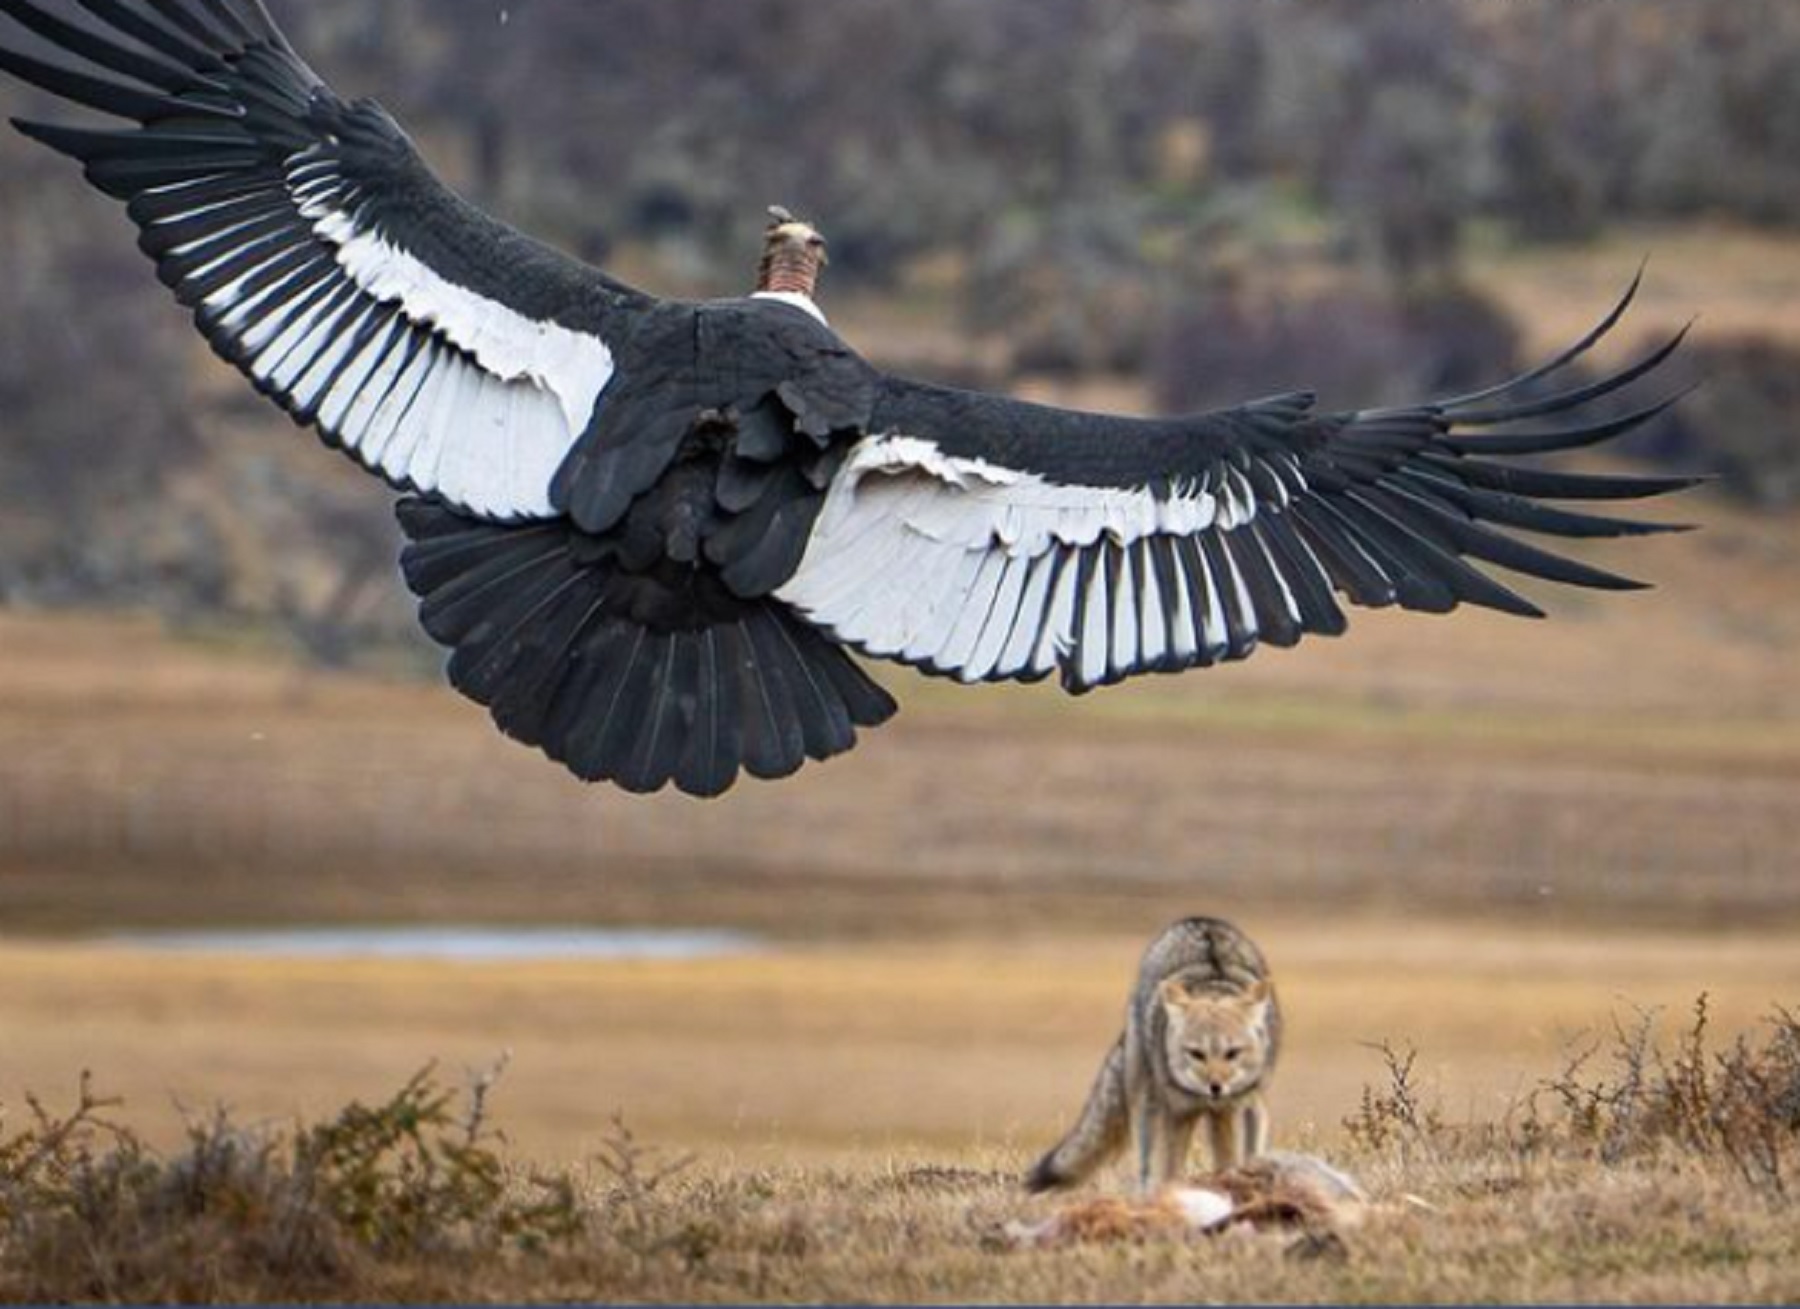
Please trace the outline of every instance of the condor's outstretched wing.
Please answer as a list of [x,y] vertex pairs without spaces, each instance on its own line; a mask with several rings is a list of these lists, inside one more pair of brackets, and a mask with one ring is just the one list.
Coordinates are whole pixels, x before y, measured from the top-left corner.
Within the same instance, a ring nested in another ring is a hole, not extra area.
[[128,204],[144,249],[217,351],[288,412],[398,487],[421,490],[488,518],[549,517],[553,476],[589,425],[599,397],[613,376],[615,341],[647,298],[481,214],[439,184],[395,122],[375,102],[343,102],[298,58],[259,0],[0,0],[0,11],[36,37],[0,30],[0,70],[129,126],[82,127],[18,121],[23,132],[82,163],[92,184]]
[[1527,543],[1513,531],[1567,538],[1633,536],[1675,529],[1554,507],[1544,501],[1637,499],[1686,488],[1691,480],[1570,475],[1502,460],[1598,445],[1635,428],[1674,402],[1666,399],[1625,418],[1524,431],[1512,425],[1574,411],[1649,375],[1679,347],[1681,336],[1618,375],[1535,400],[1519,394],[1584,355],[1623,317],[1637,284],[1594,333],[1539,370],[1477,395],[1408,408],[1321,416],[1309,394],[1277,398],[1230,412],[1165,421],[1097,417],[889,379],[867,438],[853,453],[833,486],[799,574],[778,594],[857,651],[969,682],[1042,679],[1059,670],[1068,689],[1081,692],[1147,672],[1169,672],[1246,658],[1262,644],[1291,647],[1308,634],[1339,635],[1347,625],[1337,595],[1363,606],[1446,612],[1466,603],[1533,617],[1541,611],[1481,569],[1485,564],[1573,586],[1632,590],[1637,584]]

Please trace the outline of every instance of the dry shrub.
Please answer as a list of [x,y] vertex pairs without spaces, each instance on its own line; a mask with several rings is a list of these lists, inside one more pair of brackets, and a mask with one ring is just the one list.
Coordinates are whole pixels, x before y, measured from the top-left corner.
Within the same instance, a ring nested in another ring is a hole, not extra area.
[[1438,1105],[1427,1101],[1416,1074],[1418,1051],[1410,1046],[1401,1049],[1386,1041],[1370,1046],[1383,1060],[1386,1081],[1381,1087],[1365,1084],[1356,1110],[1344,1120],[1344,1127],[1354,1144],[1379,1153],[1397,1151],[1404,1158],[1422,1150],[1433,1150],[1448,1130]]
[[604,1140],[594,1162],[610,1182],[601,1202],[609,1235],[630,1256],[641,1263],[672,1251],[690,1264],[702,1262],[718,1240],[717,1226],[704,1219],[686,1219],[667,1186],[694,1164],[691,1155],[665,1160],[658,1151],[640,1142],[621,1116],[614,1116],[611,1134]]
[[1342,1121],[1355,1146],[1405,1164],[1485,1161],[1510,1168],[1503,1176],[1485,1178],[1483,1187],[1524,1185],[1519,1168],[1537,1159],[1594,1160],[1608,1167],[1676,1155],[1725,1166],[1768,1198],[1785,1201],[1795,1188],[1800,1144],[1800,1018],[1787,1008],[1774,1008],[1756,1039],[1746,1035],[1716,1049],[1709,1031],[1708,997],[1702,994],[1693,1005],[1691,1020],[1672,1042],[1662,1039],[1656,1010],[1637,1009],[1629,1019],[1615,1017],[1609,1037],[1579,1043],[1561,1072],[1515,1103],[1499,1122],[1451,1123],[1419,1082],[1416,1050],[1384,1042],[1371,1047],[1383,1061],[1383,1079],[1365,1086],[1355,1111]]
[[283,1131],[240,1129],[224,1112],[189,1123],[184,1147],[166,1156],[105,1117],[116,1103],[100,1098],[84,1077],[75,1108],[59,1116],[32,1098],[28,1123],[13,1133],[0,1121],[0,1300],[196,1301],[318,1297],[367,1283],[384,1263],[428,1260],[447,1271],[468,1260],[541,1250],[568,1242],[583,1230],[584,1215],[569,1177],[516,1177],[501,1158],[488,1118],[488,1097],[498,1070],[461,1092],[448,1090],[428,1068],[382,1104],[352,1104],[327,1121]]
[[1703,993],[1694,1004],[1691,1021],[1668,1049],[1658,1037],[1658,1013],[1640,1009],[1632,1023],[1615,1022],[1606,1067],[1594,1069],[1599,1046],[1591,1043],[1572,1057],[1562,1074],[1545,1085],[1561,1106],[1568,1135],[1609,1163],[1670,1150],[1727,1161],[1754,1187],[1775,1197],[1787,1198],[1794,1184],[1794,1154],[1800,1147],[1800,1021],[1790,1009],[1777,1008],[1765,1022],[1760,1040],[1742,1036],[1723,1049],[1714,1049],[1710,1038],[1708,1000]]

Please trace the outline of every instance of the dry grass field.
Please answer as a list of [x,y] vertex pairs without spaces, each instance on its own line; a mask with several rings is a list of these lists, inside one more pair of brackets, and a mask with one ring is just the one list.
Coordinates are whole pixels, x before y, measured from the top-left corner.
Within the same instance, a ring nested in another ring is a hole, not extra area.
[[[775,955],[701,961],[463,965],[400,961],[306,962],[164,957],[111,947],[13,944],[0,953],[3,1099],[16,1104],[25,1088],[70,1091],[86,1067],[129,1103],[131,1124],[166,1145],[181,1132],[177,1105],[199,1110],[221,1101],[251,1121],[321,1116],[352,1096],[379,1097],[433,1059],[454,1076],[512,1056],[500,1106],[518,1152],[543,1164],[579,1158],[595,1149],[617,1113],[658,1146],[763,1168],[799,1160],[845,1165],[874,1156],[953,1164],[970,1150],[1010,1152],[1021,1166],[1067,1125],[1117,1028],[1142,938],[1053,934],[1003,941],[798,946]],[[1791,933],[1488,929],[1472,923],[1416,921],[1403,931],[1386,915],[1344,920],[1245,918],[1277,963],[1291,1035],[1275,1100],[1282,1138],[1295,1145],[1341,1145],[1341,1123],[1383,1068],[1371,1046],[1386,1041],[1418,1048],[1422,1082],[1452,1119],[1489,1121],[1556,1069],[1571,1049],[1638,1005],[1663,1007],[1676,1024],[1697,993],[1707,991],[1720,1034],[1752,1031],[1777,1000],[1800,996],[1800,956]]]
[[[1667,1007],[1659,1034],[1673,1052],[1696,987],[1711,990],[1710,1050],[1768,1040],[1766,995],[1800,993],[1800,953],[1783,933],[1545,932],[1375,920],[1254,924],[1276,959],[1293,1025],[1277,1094],[1279,1145],[1318,1152],[1358,1175],[1376,1203],[1319,1261],[1292,1258],[1294,1233],[1157,1239],[1044,1251],[1006,1250],[1006,1224],[1046,1217],[1057,1202],[1023,1196],[1017,1177],[1072,1113],[1111,1030],[1139,941],[1114,937],[971,943],[799,947],[778,957],[693,963],[477,967],[174,961],[92,946],[14,946],[0,953],[0,1015],[9,1103],[20,1083],[53,1089],[58,1110],[73,1102],[79,1067],[99,1063],[102,1089],[127,1098],[108,1114],[176,1157],[222,1096],[239,1125],[328,1120],[351,1097],[376,1105],[433,1057],[452,1086],[510,1049],[511,1066],[492,1099],[516,1196],[533,1196],[534,1177],[565,1177],[581,1218],[544,1249],[519,1251],[494,1237],[421,1244],[335,1225],[330,1256],[290,1257],[282,1205],[230,1189],[244,1148],[204,1151],[212,1166],[170,1165],[177,1187],[157,1184],[148,1220],[109,1189],[0,1254],[0,1295],[9,1298],[810,1301],[1792,1300],[1800,1290],[1800,1238],[1785,1189],[1798,1183],[1791,1157],[1756,1177],[1709,1135],[1603,1156],[1599,1133],[1578,1134],[1551,1082],[1590,1044],[1602,1050],[1579,1074],[1604,1083],[1613,1021],[1636,1022],[1616,991]],[[1372,1040],[1419,1050],[1412,1109],[1399,1104]],[[618,1113],[647,1153],[622,1173]]]

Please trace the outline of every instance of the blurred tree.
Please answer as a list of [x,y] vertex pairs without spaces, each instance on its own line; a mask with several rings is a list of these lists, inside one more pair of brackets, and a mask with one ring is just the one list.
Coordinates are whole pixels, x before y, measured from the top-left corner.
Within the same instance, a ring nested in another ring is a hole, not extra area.
[[1800,349],[1763,340],[1703,340],[1694,346],[1686,365],[1693,376],[1706,378],[1706,383],[1679,407],[1634,437],[1629,448],[1642,457],[1686,471],[1718,475],[1725,487],[1755,506],[1786,511],[1800,505]]
[[1176,308],[1158,334],[1153,373],[1159,407],[1173,413],[1238,404],[1249,396],[1304,389],[1316,391],[1325,407],[1373,406],[1470,391],[1517,372],[1518,334],[1499,309],[1467,288],[1449,283],[1402,293],[1378,281],[1356,276],[1317,292],[1279,294],[1260,284],[1242,266],[1227,263]]
[[[9,252],[5,311],[0,313],[0,414],[5,418],[5,440],[0,443],[0,506],[12,542],[31,541],[32,549],[0,551],[0,584],[7,593],[53,597],[100,589],[120,599],[152,600],[172,585],[201,599],[215,594],[219,578],[207,565],[207,541],[193,523],[171,522],[156,503],[201,450],[177,383],[194,348],[189,338],[168,329],[169,308],[139,290],[146,274],[122,218],[93,209],[71,210],[65,177],[53,161],[11,139],[0,147],[0,168],[10,183],[0,195],[0,241]],[[171,379],[167,387],[143,386],[144,375]]]

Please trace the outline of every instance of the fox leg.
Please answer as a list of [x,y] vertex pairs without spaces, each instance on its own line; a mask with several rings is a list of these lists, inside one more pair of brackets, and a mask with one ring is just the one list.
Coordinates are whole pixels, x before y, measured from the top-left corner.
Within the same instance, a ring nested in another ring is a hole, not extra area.
[[1163,1115],[1163,1126],[1157,1163],[1158,1185],[1167,1185],[1182,1181],[1186,1172],[1198,1124],[1197,1117],[1179,1117],[1166,1110]]
[[1240,1105],[1207,1111],[1206,1118],[1214,1171],[1221,1173],[1240,1167],[1247,1160],[1246,1117]]
[[1138,1191],[1147,1195],[1157,1186],[1157,1173],[1161,1164],[1162,1142],[1167,1129],[1164,1109],[1157,1094],[1156,1081],[1135,1013],[1128,1015],[1126,1032],[1123,1039],[1123,1068]]
[[1267,1105],[1260,1094],[1253,1094],[1246,1101],[1239,1112],[1242,1120],[1242,1135],[1247,1160],[1265,1156],[1269,1151],[1270,1141],[1270,1117]]
[[1141,1193],[1149,1195],[1181,1180],[1186,1170],[1198,1122],[1196,1118],[1181,1115],[1158,1101],[1154,1095],[1146,1095],[1138,1105],[1134,1118],[1134,1142],[1137,1151],[1138,1185]]
[[1133,1098],[1131,1115],[1133,1142],[1135,1148],[1137,1187],[1141,1193],[1148,1194],[1155,1189],[1155,1176],[1160,1156],[1159,1143],[1162,1125],[1159,1107],[1154,1105],[1146,1087]]

